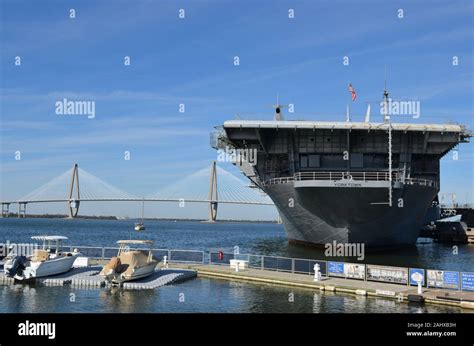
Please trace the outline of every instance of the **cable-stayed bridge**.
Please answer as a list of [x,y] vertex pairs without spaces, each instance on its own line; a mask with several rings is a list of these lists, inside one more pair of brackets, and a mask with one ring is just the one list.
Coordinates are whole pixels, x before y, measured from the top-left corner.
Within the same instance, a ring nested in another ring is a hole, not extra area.
[[67,171],[19,199],[10,201],[1,201],[2,207],[2,217],[8,217],[10,204],[18,204],[18,217],[26,217],[26,205],[33,203],[52,203],[65,202],[69,216],[74,219],[78,214],[81,202],[132,202],[136,201],[151,202],[202,203],[207,203],[209,207],[209,221],[216,221],[218,203],[257,205],[273,205],[271,199],[259,189],[250,187],[234,175],[219,167],[213,162],[210,168],[202,169],[182,179],[143,197],[136,196],[111,185],[90,173],[80,168],[75,164],[72,169]]

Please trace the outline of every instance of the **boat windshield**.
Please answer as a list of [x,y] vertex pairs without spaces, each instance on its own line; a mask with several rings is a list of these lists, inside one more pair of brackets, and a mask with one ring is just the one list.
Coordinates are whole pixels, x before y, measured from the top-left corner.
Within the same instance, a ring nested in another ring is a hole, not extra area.
[[118,255],[122,253],[126,253],[130,251],[134,251],[151,252],[153,241],[143,240],[121,240],[117,242],[119,244],[119,248]]
[[62,251],[62,240],[44,240],[43,242],[42,249],[47,251],[52,254],[59,253]]

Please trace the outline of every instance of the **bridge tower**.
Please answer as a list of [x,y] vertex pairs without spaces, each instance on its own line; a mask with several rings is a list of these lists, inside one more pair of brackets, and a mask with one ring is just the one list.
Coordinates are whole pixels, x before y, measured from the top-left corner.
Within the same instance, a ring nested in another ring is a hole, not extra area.
[[[72,173],[70,183],[69,195],[68,198],[67,207],[69,214],[69,218],[73,218],[77,216],[79,210],[80,198],[79,182],[78,169],[78,165],[77,163],[73,165]],[[74,192],[74,185],[76,188],[76,195],[75,199],[73,196]]]
[[9,217],[9,209],[10,203],[2,203],[2,213],[1,217],[3,218],[4,217]]
[[18,218],[26,218],[26,210],[27,202],[19,202],[18,205]]
[[213,161],[211,168],[210,180],[208,200],[209,200],[209,215],[208,222],[215,222],[217,217],[218,202],[217,181],[216,161]]

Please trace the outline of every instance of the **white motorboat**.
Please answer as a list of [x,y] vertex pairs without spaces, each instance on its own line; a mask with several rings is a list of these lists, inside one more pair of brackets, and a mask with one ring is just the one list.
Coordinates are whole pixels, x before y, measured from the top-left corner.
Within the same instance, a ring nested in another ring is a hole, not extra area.
[[139,223],[135,223],[134,229],[136,230],[134,231],[141,231],[145,230],[145,227],[143,223],[141,222]]
[[34,240],[43,242],[41,249],[34,250],[32,256],[25,256],[13,253],[9,254],[4,266],[4,271],[7,276],[12,277],[18,280],[26,280],[32,278],[42,277],[60,274],[69,271],[72,267],[74,262],[80,254],[76,249],[72,252],[62,251],[62,242],[69,238],[62,236],[46,236],[35,236],[30,238]]
[[[114,284],[120,284],[124,282],[143,278],[151,275],[154,271],[158,261],[153,258],[151,247],[154,241],[148,240],[120,240],[116,243],[120,244],[117,256],[112,258],[103,268],[100,274],[107,281]],[[130,249],[129,245],[148,245],[148,250]]]
[[141,222],[137,223],[136,222],[134,228],[135,230],[136,231],[141,231],[145,230],[144,219],[144,201],[143,199],[142,206],[142,215]]

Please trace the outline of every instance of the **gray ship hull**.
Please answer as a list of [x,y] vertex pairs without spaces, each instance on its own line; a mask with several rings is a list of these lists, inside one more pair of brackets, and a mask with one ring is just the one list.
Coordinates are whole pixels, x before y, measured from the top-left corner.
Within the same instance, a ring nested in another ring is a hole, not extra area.
[[[394,189],[394,204],[391,208],[386,204],[371,204],[387,201],[388,191],[384,188],[345,188],[311,187],[295,188],[293,182],[265,186],[265,190],[277,206],[290,242],[316,246],[323,246],[334,241],[341,243],[364,243],[366,247],[375,249],[407,246],[415,244],[421,228],[425,214],[437,192],[437,188],[415,185],[406,185],[398,189]],[[398,207],[397,200],[403,197],[403,207]]]
[[[443,124],[416,124],[384,122],[350,122],[298,121],[282,120],[277,116],[275,120],[230,120],[210,139],[213,148],[226,150],[230,147],[240,152],[248,167],[242,169],[245,175],[270,196],[278,209],[290,242],[314,245],[325,245],[329,243],[364,243],[366,249],[398,247],[415,244],[428,209],[439,190],[441,158],[459,143],[468,142],[472,134],[463,125]],[[388,101],[388,93],[385,89],[384,100]]]
[[273,201],[278,210],[290,243],[297,243],[309,245],[322,245],[334,240],[344,243],[348,242],[348,233],[346,228],[338,228],[331,226],[321,219],[301,206],[298,202],[292,182],[273,185],[269,185],[264,188],[265,191]]

